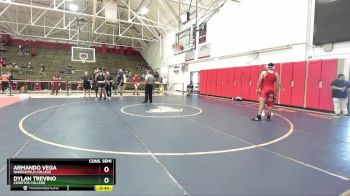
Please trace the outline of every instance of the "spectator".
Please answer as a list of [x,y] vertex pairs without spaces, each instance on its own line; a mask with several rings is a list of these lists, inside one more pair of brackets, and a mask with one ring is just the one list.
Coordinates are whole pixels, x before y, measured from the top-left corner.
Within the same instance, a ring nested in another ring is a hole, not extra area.
[[52,90],[52,94],[53,96],[55,92],[56,96],[58,93],[59,87],[60,89],[60,84],[61,78],[58,72],[57,72],[53,75]]
[[47,77],[47,74],[45,69],[45,65],[41,64],[41,67],[39,72],[40,76],[41,79],[42,76]]
[[159,78],[159,73],[156,71],[155,70],[154,77],[157,82]]
[[23,50],[22,45],[19,45],[18,48],[18,56],[23,56]]
[[20,68],[19,67],[16,63],[14,63],[14,67],[13,67],[16,72],[19,71]]
[[163,85],[163,91],[166,92],[167,90],[167,81],[168,83],[167,78],[166,76],[163,76],[161,80],[161,84]]
[[126,83],[126,75],[124,74],[122,69],[119,69],[116,80],[117,82],[117,87],[121,97],[123,97],[124,84]]
[[150,70],[147,70],[147,73],[145,79],[145,98],[144,102],[141,103],[147,103],[149,99],[149,101],[151,104],[152,102],[153,85],[155,81],[154,76],[152,75]]
[[33,65],[32,67],[31,62],[28,62],[27,67],[27,69],[32,70],[33,70]]
[[82,79],[83,81],[84,97],[85,99],[86,95],[86,93],[87,91],[90,98],[91,83],[91,78],[88,74],[88,72],[85,72],[85,73]]
[[192,95],[193,93],[194,85],[193,87],[193,83],[194,82],[190,81],[190,84],[187,85],[187,95]]
[[0,65],[1,63],[2,67],[6,67],[6,59],[5,58],[1,58],[0,61]]
[[5,46],[1,45],[0,48],[0,53],[2,54],[8,51],[6,50]]
[[345,116],[349,116],[348,111],[347,105],[348,101],[348,91],[350,87],[350,86],[349,82],[345,80],[345,75],[343,74],[339,74],[336,80],[332,81],[331,85],[332,91],[332,96],[333,98],[335,115],[339,116],[343,115]]

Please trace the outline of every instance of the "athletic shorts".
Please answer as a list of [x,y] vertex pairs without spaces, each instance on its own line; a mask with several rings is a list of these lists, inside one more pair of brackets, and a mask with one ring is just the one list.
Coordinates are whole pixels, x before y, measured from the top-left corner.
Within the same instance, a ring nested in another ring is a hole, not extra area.
[[97,83],[97,87],[100,88],[105,88],[106,84],[107,83]]
[[86,82],[88,83],[84,83],[83,86],[84,89],[91,89],[91,85],[90,82]]

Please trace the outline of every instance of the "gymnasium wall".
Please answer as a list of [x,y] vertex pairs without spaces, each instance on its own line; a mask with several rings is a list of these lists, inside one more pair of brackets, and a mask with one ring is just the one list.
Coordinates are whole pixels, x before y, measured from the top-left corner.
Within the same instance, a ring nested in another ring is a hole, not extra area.
[[[295,0],[291,1],[287,0],[242,0],[240,4],[228,0],[225,5],[208,23],[207,42],[212,44],[212,57],[216,57],[233,54],[252,51],[254,50],[296,43],[305,43],[306,37],[306,27],[307,1],[303,0]],[[162,64],[174,64],[184,62],[184,55],[178,55],[174,57],[171,46],[175,41],[175,32],[172,32],[163,39],[163,60]],[[154,55],[147,55],[147,52],[142,52],[147,61],[152,62]],[[155,43],[145,50],[153,50],[160,45]],[[295,32],[295,29],[305,29],[300,31]],[[275,7],[281,7],[277,11]]]
[[[177,64],[185,62],[185,55],[183,54],[174,56],[171,46],[175,43],[175,32],[170,33],[163,39],[161,44],[157,42],[142,51],[143,56],[147,62],[155,62],[150,64],[155,68],[162,67],[168,67],[170,74],[175,76],[168,76],[177,80],[169,82],[178,82],[182,79],[184,83],[188,83],[190,79],[190,72],[208,69],[241,66],[263,64],[270,62],[290,62],[319,59],[350,58],[350,42],[337,43],[333,45],[333,50],[326,53],[322,47],[316,47],[312,46],[313,23],[314,7],[314,0],[241,0],[240,4],[228,0],[224,7],[208,22],[207,43],[211,43],[211,58],[197,60],[197,50],[195,53],[195,60],[186,62],[189,63],[188,70],[183,73],[174,73],[171,66]],[[162,45],[162,54],[159,53],[159,45]],[[153,58],[161,58],[158,64]],[[258,56],[251,55],[257,51]],[[157,56],[155,51],[158,51]]]

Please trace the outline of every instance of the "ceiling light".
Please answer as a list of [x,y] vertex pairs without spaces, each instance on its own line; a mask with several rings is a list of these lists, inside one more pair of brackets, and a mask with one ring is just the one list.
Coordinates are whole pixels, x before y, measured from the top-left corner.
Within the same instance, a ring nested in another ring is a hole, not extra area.
[[148,12],[148,8],[144,7],[146,8],[142,8],[140,11],[141,16],[142,15],[146,15]]
[[71,3],[69,6],[69,9],[72,11],[76,12],[78,10],[78,6],[75,4]]

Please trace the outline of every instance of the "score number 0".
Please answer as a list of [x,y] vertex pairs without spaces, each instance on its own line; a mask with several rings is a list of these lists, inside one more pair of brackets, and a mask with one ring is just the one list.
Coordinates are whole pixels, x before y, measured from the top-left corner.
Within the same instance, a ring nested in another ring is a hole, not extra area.
[[[103,170],[106,174],[107,173],[109,172],[109,167],[107,166],[105,166]],[[104,178],[104,183],[107,184],[109,183],[109,178],[107,177]]]

